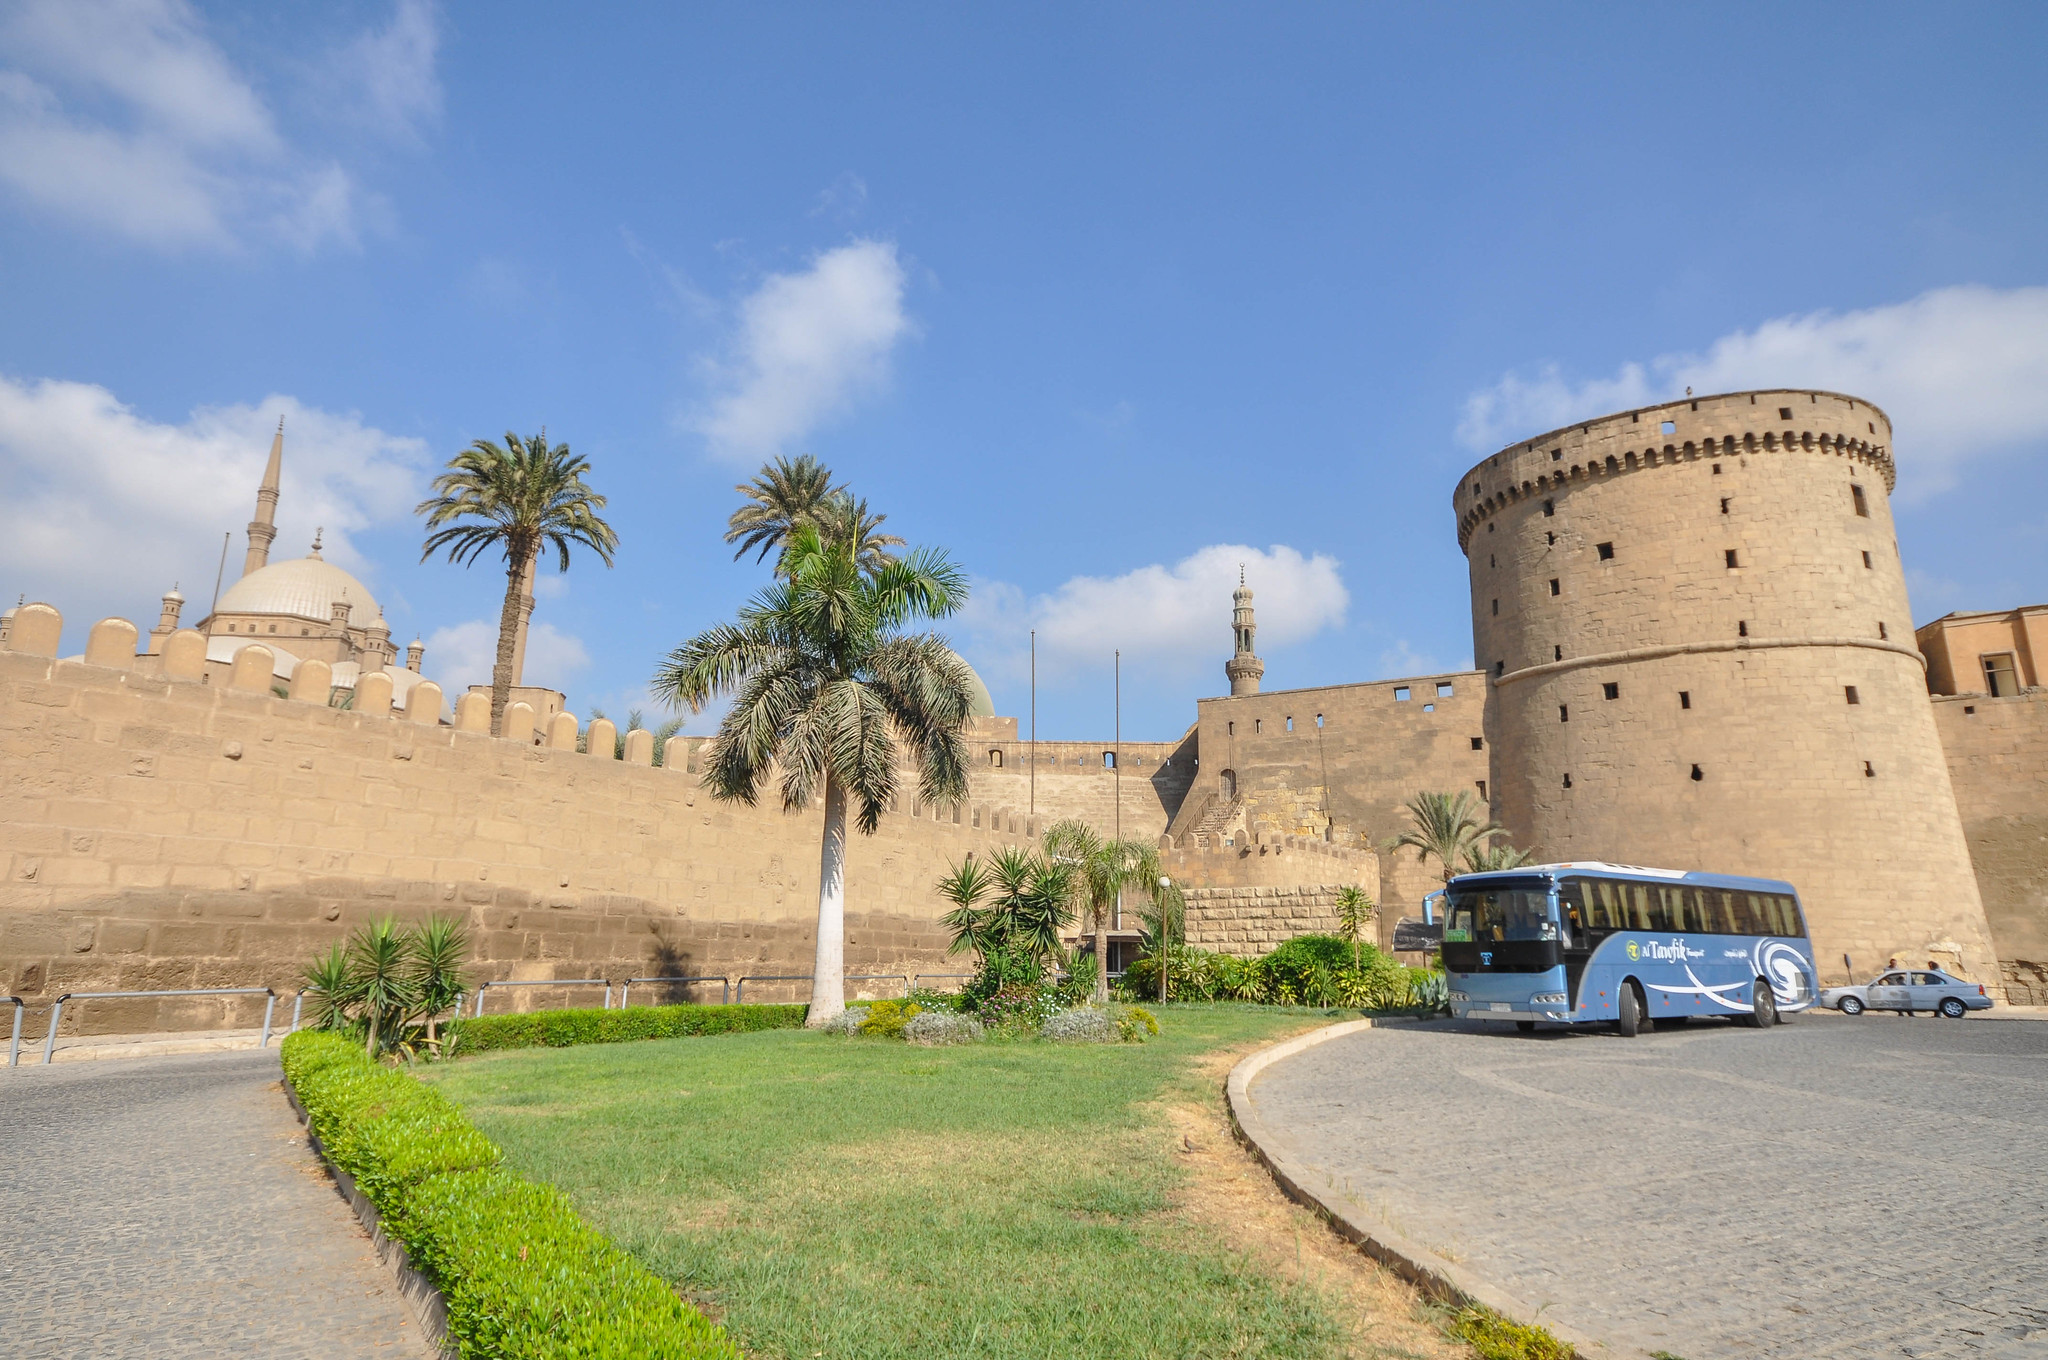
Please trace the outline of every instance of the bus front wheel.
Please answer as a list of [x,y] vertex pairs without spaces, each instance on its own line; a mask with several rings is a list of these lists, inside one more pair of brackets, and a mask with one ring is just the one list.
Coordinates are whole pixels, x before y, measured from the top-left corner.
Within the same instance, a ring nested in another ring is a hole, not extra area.
[[1617,1002],[1617,1030],[1622,1037],[1636,1037],[1642,1030],[1643,1009],[1633,983],[1623,982]]
[[1753,983],[1752,1011],[1746,1022],[1753,1028],[1768,1029],[1777,1023],[1777,1009],[1774,992],[1768,982],[1760,978]]

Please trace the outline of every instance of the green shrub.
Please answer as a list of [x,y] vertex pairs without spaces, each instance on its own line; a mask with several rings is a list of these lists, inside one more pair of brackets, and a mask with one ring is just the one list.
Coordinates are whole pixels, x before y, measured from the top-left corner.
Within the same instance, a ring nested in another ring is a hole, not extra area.
[[1575,1360],[1575,1350],[1541,1327],[1514,1322],[1486,1309],[1468,1306],[1452,1319],[1449,1329],[1453,1335],[1469,1343],[1482,1360]]
[[1122,1009],[1116,1015],[1118,1036],[1122,1042],[1141,1043],[1160,1032],[1158,1021],[1149,1011],[1137,1006],[1130,1006]]
[[450,1049],[459,1054],[542,1046],[555,1047],[802,1027],[807,1009],[802,1005],[684,1005],[675,1006],[552,1010],[471,1018],[451,1022],[447,1028]]
[[463,1357],[518,1357],[522,1360],[586,1360],[619,1355],[677,1360],[739,1360],[739,1352],[722,1330],[684,1303],[664,1283],[581,1221],[560,1191],[523,1180],[499,1168],[500,1150],[465,1121],[451,1101],[402,1072],[376,1066],[346,1036],[308,1031],[290,1035],[281,1047],[284,1070],[328,1156],[376,1207],[386,1231],[405,1244],[415,1265],[435,1283],[447,1301],[449,1335]]
[[880,1000],[869,1004],[866,1017],[858,1024],[859,1034],[900,1039],[908,1022],[922,1012],[922,1007],[913,1002],[888,1000]]

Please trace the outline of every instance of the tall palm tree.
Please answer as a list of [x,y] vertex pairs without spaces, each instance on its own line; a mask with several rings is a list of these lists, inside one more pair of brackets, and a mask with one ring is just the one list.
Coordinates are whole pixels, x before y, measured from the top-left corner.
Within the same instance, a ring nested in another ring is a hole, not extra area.
[[560,570],[567,571],[572,543],[592,549],[609,568],[618,537],[599,513],[607,501],[584,481],[589,460],[572,454],[567,444],[548,445],[544,434],[523,439],[508,430],[503,445],[480,439],[453,458],[431,486],[436,494],[416,507],[431,531],[423,548],[422,562],[446,546],[451,561],[465,565],[490,549],[503,550],[507,572],[493,675],[490,731],[499,735],[508,700],[524,582],[529,568],[550,546],[556,551]]
[[1104,838],[1083,820],[1066,819],[1049,826],[1043,839],[1044,854],[1055,863],[1069,866],[1074,873],[1073,893],[1084,911],[1094,938],[1096,969],[1094,1000],[1099,1006],[1108,1004],[1107,937],[1112,914],[1125,888],[1140,885],[1153,900],[1161,891],[1157,850],[1143,843]]
[[787,545],[781,578],[741,609],[735,622],[710,628],[675,649],[653,679],[654,693],[697,712],[718,696],[733,700],[705,754],[703,783],[718,798],[754,805],[761,782],[777,774],[784,811],[800,811],[822,791],[824,807],[816,955],[809,1026],[823,1026],[844,1010],[844,863],[848,799],[858,800],[858,829],[872,835],[881,813],[897,796],[896,751],[901,740],[917,772],[919,797],[928,802],[958,802],[966,796],[966,749],[960,733],[969,711],[970,672],[939,635],[903,632],[911,619],[944,617],[958,610],[968,596],[965,575],[940,551],[926,549],[871,572],[862,571],[851,544],[823,541],[814,525],[799,525]]
[[888,548],[905,546],[905,539],[878,531],[888,516],[870,512],[866,501],[845,490],[841,490],[826,498],[814,513],[813,519],[826,541],[844,541],[853,544],[856,557],[863,569],[873,571],[896,560]]
[[724,541],[739,544],[734,561],[758,549],[757,561],[764,560],[769,553],[783,547],[799,526],[812,522],[817,509],[835,492],[830,471],[810,454],[803,454],[792,460],[783,455],[765,466],[751,482],[734,487],[747,500],[730,515]]
[[1439,861],[1446,884],[1458,872],[1457,863],[1462,854],[1482,847],[1505,830],[1490,822],[1482,822],[1477,815],[1480,810],[1469,792],[1461,791],[1455,795],[1442,792],[1418,792],[1404,807],[1414,824],[1413,828],[1387,841],[1384,848],[1395,853],[1401,848],[1415,848],[1420,862],[1426,863],[1432,856]]

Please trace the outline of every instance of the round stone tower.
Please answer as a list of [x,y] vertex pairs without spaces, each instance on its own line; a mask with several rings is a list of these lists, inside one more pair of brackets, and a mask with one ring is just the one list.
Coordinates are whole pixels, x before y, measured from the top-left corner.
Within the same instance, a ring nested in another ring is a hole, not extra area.
[[1888,499],[1895,477],[1888,417],[1867,401],[1826,391],[1758,391],[1682,400],[1577,424],[1503,449],[1468,472],[1452,497],[1471,580],[1476,665],[1486,672],[1493,815],[1542,860],[1592,859],[1783,878],[1800,889],[1822,978],[1842,977],[1846,953],[1860,977],[1888,962],[1944,961],[1994,980],[1998,972],[1917,651]]

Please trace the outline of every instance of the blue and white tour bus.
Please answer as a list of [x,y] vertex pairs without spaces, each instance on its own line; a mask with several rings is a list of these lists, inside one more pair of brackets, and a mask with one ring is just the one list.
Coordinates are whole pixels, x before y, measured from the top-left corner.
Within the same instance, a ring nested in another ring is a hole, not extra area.
[[1614,1023],[1623,1035],[1635,1036],[1646,1023],[1675,1027],[1697,1017],[1721,1016],[1764,1028],[1816,1003],[1817,974],[1797,893],[1788,882],[1581,861],[1454,877],[1444,890],[1442,948],[1452,1014],[1459,1018],[1512,1020],[1525,1032],[1540,1022],[1568,1024]]

